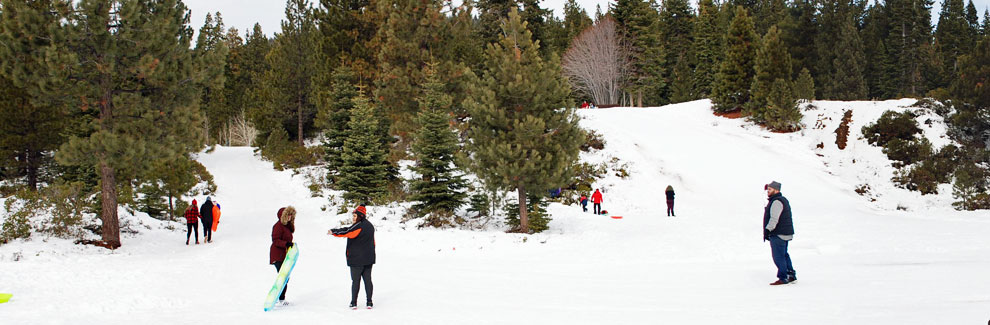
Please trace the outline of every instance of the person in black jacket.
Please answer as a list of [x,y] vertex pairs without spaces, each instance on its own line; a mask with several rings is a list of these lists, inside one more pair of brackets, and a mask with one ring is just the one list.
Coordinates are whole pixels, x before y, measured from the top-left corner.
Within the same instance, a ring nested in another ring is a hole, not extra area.
[[768,197],[768,203],[765,209],[763,221],[763,236],[765,241],[770,241],[772,256],[774,263],[777,268],[777,276],[778,280],[769,285],[778,285],[787,284],[796,281],[796,273],[793,267],[788,250],[788,242],[793,239],[794,232],[790,202],[780,193],[781,184],[775,181],[764,186]]
[[367,219],[365,206],[361,205],[352,213],[353,224],[348,227],[332,229],[327,233],[337,237],[343,237],[348,238],[346,248],[346,256],[347,264],[350,268],[352,282],[350,308],[355,309],[362,278],[365,285],[366,299],[366,305],[369,309],[373,307],[372,299],[373,287],[371,276],[372,267],[376,261],[374,232],[375,228]]
[[212,200],[211,202],[211,197],[208,196],[206,200],[200,208],[200,220],[202,223],[204,229],[204,233],[203,235],[205,243],[212,243],[212,235],[213,211],[214,206]]
[[668,185],[665,192],[666,196],[667,212],[668,217],[673,216],[677,217],[676,216],[673,209],[674,207],[674,198],[675,194],[673,189],[671,185]]

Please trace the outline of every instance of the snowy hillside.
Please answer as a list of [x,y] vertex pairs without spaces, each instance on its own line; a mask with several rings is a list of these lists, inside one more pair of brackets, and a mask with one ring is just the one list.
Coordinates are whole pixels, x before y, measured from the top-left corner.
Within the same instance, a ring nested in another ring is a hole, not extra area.
[[[622,220],[582,213],[579,206],[551,205],[551,229],[543,234],[525,235],[488,231],[418,229],[401,223],[399,207],[370,207],[370,219],[376,226],[378,262],[374,268],[376,310],[348,310],[349,274],[344,259],[344,240],[326,236],[326,231],[347,219],[323,198],[310,196],[305,175],[275,171],[248,148],[219,148],[198,158],[214,175],[224,213],[212,244],[184,246],[185,228],[173,230],[144,216],[124,216],[140,233],[125,236],[123,249],[111,251],[40,238],[0,246],[0,291],[15,294],[10,303],[0,304],[0,318],[4,324],[132,324],[136,323],[281,324],[340,323],[383,324],[727,324],[983,324],[990,316],[990,216],[985,212],[952,211],[950,190],[936,196],[924,196],[891,186],[892,167],[880,150],[859,139],[860,129],[887,109],[902,110],[914,100],[878,102],[814,102],[818,110],[805,111],[805,131],[788,134],[769,133],[747,122],[713,116],[706,100],[654,108],[622,108],[579,111],[583,126],[604,135],[606,149],[581,156],[588,162],[605,162],[617,157],[631,175],[625,179],[612,175],[595,185],[606,189],[603,207]],[[789,286],[770,287],[776,272],[760,230],[765,194],[763,184],[777,179],[793,205],[796,236],[789,249],[800,281]],[[267,262],[271,228],[277,208],[292,204],[299,210],[295,238],[301,253],[286,294],[291,305],[265,314],[261,305],[276,272]],[[846,109],[854,110],[847,149],[836,148],[834,131]],[[665,217],[662,191],[669,184],[677,190],[676,217]],[[933,116],[931,126],[921,125],[935,146],[947,143],[942,123]],[[873,189],[864,197],[853,190],[866,183]]]

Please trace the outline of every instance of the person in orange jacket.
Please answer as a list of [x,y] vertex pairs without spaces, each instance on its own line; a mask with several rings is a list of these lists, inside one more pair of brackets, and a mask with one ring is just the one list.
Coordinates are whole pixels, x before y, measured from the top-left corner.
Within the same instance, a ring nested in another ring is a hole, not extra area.
[[350,268],[352,282],[350,308],[357,309],[357,299],[362,279],[365,283],[366,303],[367,308],[371,309],[373,305],[372,301],[373,287],[371,276],[372,267],[376,261],[374,227],[367,218],[365,205],[359,205],[352,214],[353,225],[347,227],[332,229],[327,233],[337,237],[348,238],[345,252],[347,264]]
[[591,197],[593,205],[594,213],[594,214],[599,215],[601,214],[601,204],[603,201],[602,193],[597,188]]
[[220,207],[219,203],[216,201],[214,201],[213,216],[213,221],[212,225],[211,234],[217,230],[218,222],[219,224],[219,219],[221,214]]

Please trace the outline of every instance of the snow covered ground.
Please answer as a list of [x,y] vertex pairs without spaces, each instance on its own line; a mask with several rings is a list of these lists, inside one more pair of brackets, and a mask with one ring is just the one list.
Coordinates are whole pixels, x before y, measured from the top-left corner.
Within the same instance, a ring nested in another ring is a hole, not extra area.
[[[815,102],[818,109],[805,112],[806,131],[790,134],[772,134],[744,121],[712,116],[707,100],[647,109],[625,108],[580,111],[583,125],[605,135],[606,149],[582,157],[592,163],[619,157],[631,175],[625,179],[610,175],[597,185],[605,188],[605,208],[622,220],[582,213],[579,206],[551,205],[551,229],[543,234],[525,235],[488,231],[418,229],[401,223],[397,208],[371,207],[370,215],[377,228],[378,263],[374,269],[376,310],[349,310],[349,274],[344,259],[344,240],[325,236],[328,229],[348,218],[320,197],[312,198],[303,175],[276,171],[246,148],[219,148],[198,158],[216,178],[223,214],[212,244],[184,245],[184,230],[140,216],[124,216],[141,233],[124,237],[124,248],[115,251],[77,246],[63,240],[36,238],[0,246],[0,291],[15,294],[11,302],[0,305],[2,324],[158,324],[162,323],[253,324],[365,323],[376,324],[604,324],[723,324],[981,324],[990,318],[990,214],[952,211],[950,190],[936,196],[923,196],[890,186],[891,168],[880,150],[859,139],[859,129],[888,109],[902,110],[914,100],[879,102]],[[796,234],[790,250],[799,280],[796,284],[771,288],[775,270],[760,230],[765,196],[762,184],[777,179],[793,205]],[[301,253],[286,294],[292,305],[265,314],[262,303],[275,275],[275,268],[267,264],[270,232],[278,207],[292,204],[298,209],[296,240]],[[833,135],[844,109],[854,109],[849,148],[837,150]],[[670,183],[677,192],[677,217],[665,217],[662,191]],[[948,142],[938,120],[925,133],[938,146]],[[861,184],[870,184],[873,196],[860,196],[852,190]]]

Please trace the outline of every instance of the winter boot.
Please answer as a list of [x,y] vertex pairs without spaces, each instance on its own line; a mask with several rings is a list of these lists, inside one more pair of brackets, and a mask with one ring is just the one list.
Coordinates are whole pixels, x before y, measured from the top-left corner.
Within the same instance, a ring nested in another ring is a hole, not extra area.
[[366,305],[367,309],[371,309],[373,308],[373,304],[372,301],[367,301]]

